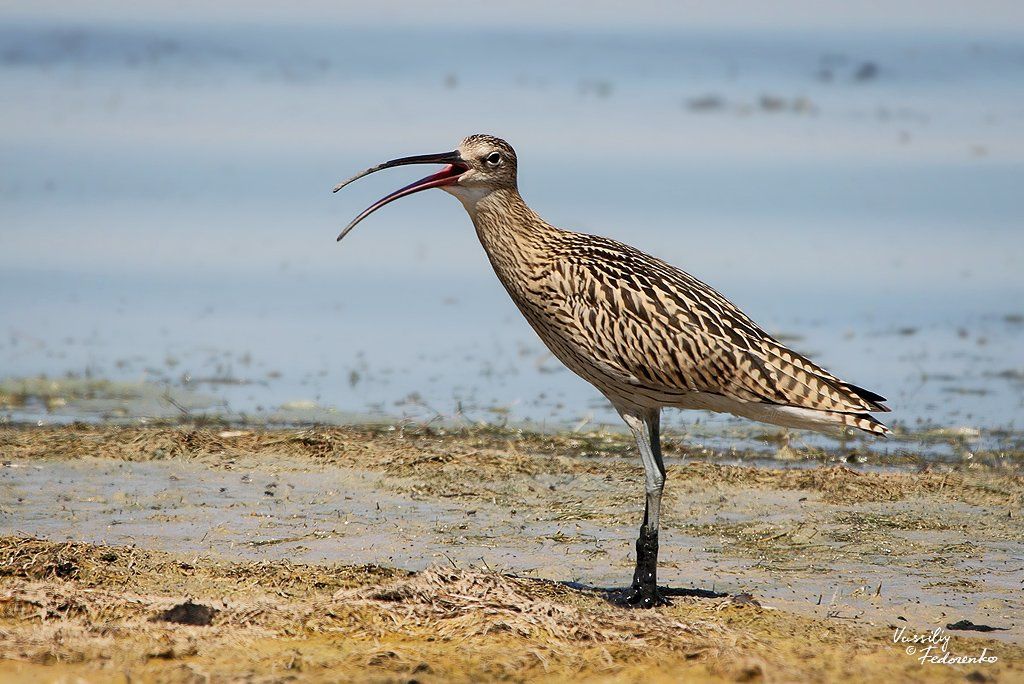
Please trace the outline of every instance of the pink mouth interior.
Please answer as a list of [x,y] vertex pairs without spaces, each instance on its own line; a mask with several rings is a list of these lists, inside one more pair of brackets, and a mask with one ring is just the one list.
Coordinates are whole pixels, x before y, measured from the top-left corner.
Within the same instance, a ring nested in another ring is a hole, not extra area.
[[468,167],[460,164],[448,164],[441,171],[423,178],[396,191],[382,198],[365,210],[350,223],[337,239],[340,241],[354,226],[378,209],[400,198],[428,189],[455,184],[464,172],[468,171]]
[[386,196],[367,209],[364,214],[368,214],[385,205],[399,198],[424,190],[456,183],[458,179],[468,168],[461,165],[449,164],[436,173],[416,181]]

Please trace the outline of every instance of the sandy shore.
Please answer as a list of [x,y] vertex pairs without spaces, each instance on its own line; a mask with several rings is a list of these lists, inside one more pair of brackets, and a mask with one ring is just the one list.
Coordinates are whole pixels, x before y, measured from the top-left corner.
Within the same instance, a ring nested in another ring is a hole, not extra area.
[[[698,461],[678,442],[670,448],[661,581],[676,592],[672,607],[652,612],[623,611],[606,599],[631,576],[631,541],[641,512],[641,471],[624,436],[603,434],[541,436],[511,432],[368,428],[277,430],[213,427],[122,428],[77,426],[64,428],[3,428],[0,438],[0,679],[84,677],[89,681],[199,681],[239,676],[265,681],[348,678],[377,681],[572,678],[669,681],[687,675],[712,680],[848,680],[1009,681],[1024,679],[1024,602],[1019,598],[1024,542],[1020,521],[1024,478],[1014,471],[974,466],[875,469],[799,462],[779,468]],[[994,663],[920,663],[921,646],[899,641],[939,629],[949,656],[995,656]],[[983,633],[946,628],[964,620],[1000,630]]]

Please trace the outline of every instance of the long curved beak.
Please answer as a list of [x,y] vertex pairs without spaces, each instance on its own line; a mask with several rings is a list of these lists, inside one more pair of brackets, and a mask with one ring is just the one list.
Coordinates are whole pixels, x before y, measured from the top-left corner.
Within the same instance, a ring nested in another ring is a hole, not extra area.
[[368,169],[336,185],[332,192],[337,192],[354,181],[381,170],[398,166],[417,164],[446,164],[447,166],[439,172],[423,178],[382,198],[363,211],[342,230],[336,240],[340,241],[360,222],[378,209],[398,199],[427,189],[439,187],[456,183],[461,175],[468,170],[459,152],[454,151],[436,154],[411,156],[388,161]]

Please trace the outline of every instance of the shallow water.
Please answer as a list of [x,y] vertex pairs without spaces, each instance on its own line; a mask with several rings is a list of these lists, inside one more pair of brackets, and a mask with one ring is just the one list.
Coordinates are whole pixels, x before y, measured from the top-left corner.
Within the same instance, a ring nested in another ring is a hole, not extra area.
[[[0,377],[81,374],[191,388],[217,397],[232,415],[276,416],[289,403],[343,412],[565,425],[616,420],[599,395],[549,357],[496,283],[461,207],[443,193],[427,193],[386,208],[337,246],[336,231],[364,206],[416,174],[400,171],[374,176],[334,197],[328,190],[337,180],[386,157],[450,149],[464,134],[487,129],[510,139],[520,152],[523,196],[556,225],[618,237],[658,255],[710,282],[767,327],[841,376],[889,397],[899,424],[1018,430],[1024,404],[1024,193],[1024,42],[1015,28],[806,30],[736,26],[697,31],[672,21],[656,33],[596,19],[577,31],[521,23],[487,30],[343,21],[233,24],[184,15],[176,22],[119,21],[109,13],[72,21],[24,10],[0,29],[0,73],[6,86],[0,135]],[[14,412],[13,418],[56,420],[96,415],[71,408]],[[695,414],[671,418],[677,424],[708,419]]]

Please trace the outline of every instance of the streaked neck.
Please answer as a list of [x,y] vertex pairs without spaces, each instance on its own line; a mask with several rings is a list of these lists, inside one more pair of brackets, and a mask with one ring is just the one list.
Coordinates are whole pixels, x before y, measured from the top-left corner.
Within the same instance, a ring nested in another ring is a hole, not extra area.
[[523,293],[520,281],[551,258],[551,247],[555,244],[561,231],[547,223],[526,204],[515,188],[494,190],[477,198],[470,198],[467,193],[459,195],[474,224],[479,239],[497,275],[513,297],[518,301]]
[[462,203],[481,236],[484,240],[484,234],[496,231],[508,234],[513,233],[525,236],[548,233],[558,230],[548,224],[526,204],[516,188],[487,189],[460,188],[457,192],[451,191]]

